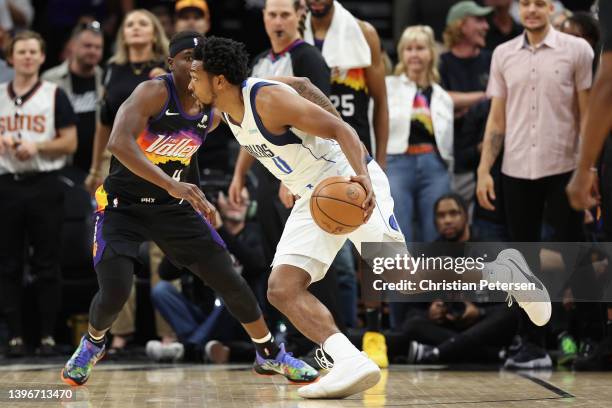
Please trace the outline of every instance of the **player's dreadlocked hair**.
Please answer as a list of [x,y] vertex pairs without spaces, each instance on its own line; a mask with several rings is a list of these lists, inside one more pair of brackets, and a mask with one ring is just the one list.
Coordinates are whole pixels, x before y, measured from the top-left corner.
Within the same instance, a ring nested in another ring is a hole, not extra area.
[[238,85],[247,79],[249,70],[248,65],[248,53],[246,52],[244,44],[230,39],[212,36],[205,38],[203,44],[197,46],[194,51],[193,60],[202,61],[204,70],[214,75],[223,75],[231,84]]

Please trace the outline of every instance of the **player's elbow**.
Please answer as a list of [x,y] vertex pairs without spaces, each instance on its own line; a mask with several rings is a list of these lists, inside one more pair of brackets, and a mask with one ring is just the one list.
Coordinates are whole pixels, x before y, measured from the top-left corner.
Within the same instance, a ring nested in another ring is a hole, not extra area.
[[305,87],[313,85],[312,84],[312,83],[308,77],[295,77],[294,80],[296,84],[296,85],[300,85]]

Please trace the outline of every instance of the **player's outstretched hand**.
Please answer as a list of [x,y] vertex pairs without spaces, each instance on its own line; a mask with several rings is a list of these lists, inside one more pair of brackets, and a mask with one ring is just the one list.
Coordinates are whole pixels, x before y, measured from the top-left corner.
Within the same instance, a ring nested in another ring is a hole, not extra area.
[[173,197],[188,201],[196,211],[203,215],[212,225],[215,221],[215,215],[216,209],[206,198],[203,192],[196,185],[178,181],[174,181],[170,188],[168,189],[168,193]]
[[238,205],[242,204],[243,199],[242,192],[244,185],[244,180],[238,177],[234,176],[231,182],[228,190],[228,194],[229,202],[233,205]]
[[358,175],[354,176],[351,176],[350,181],[357,182],[362,185],[366,192],[366,197],[361,207],[364,209],[364,223],[367,223],[373,212],[375,205],[375,198],[374,194],[373,189],[369,175]]

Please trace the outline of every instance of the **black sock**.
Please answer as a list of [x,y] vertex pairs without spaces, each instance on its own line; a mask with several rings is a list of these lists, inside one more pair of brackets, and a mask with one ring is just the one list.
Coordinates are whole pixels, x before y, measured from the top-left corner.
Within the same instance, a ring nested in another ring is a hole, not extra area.
[[270,335],[270,339],[262,343],[258,343],[253,341],[258,354],[262,357],[267,359],[270,358],[275,358],[278,354],[280,350],[273,337]]
[[366,327],[367,331],[381,332],[381,316],[380,309],[376,308],[366,308]]
[[99,339],[97,340],[93,338],[91,334],[88,332],[86,335],[87,339],[92,343],[98,347],[101,347],[105,344],[106,338],[105,334],[101,339]]

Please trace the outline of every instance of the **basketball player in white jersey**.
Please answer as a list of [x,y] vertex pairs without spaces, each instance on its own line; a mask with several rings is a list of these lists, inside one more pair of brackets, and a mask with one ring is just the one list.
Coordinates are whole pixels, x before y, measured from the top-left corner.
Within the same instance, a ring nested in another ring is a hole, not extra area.
[[[301,387],[297,393],[304,398],[342,398],[365,390],[375,385],[380,377],[380,370],[376,364],[360,352],[337,328],[329,311],[307,291],[308,285],[323,278],[336,253],[348,237],[360,251],[362,242],[405,242],[393,215],[393,202],[385,174],[370,157],[354,131],[337,117],[311,102],[327,107],[332,103],[311,90],[298,93],[283,83],[247,77],[248,59],[243,44],[225,38],[209,37],[194,50],[189,88],[202,104],[216,106],[211,132],[221,119],[226,122],[243,148],[251,154],[237,163],[230,191],[232,197],[243,187],[246,172],[255,158],[284,183],[292,193],[300,197],[296,202],[277,248],[268,285],[268,299],[278,309],[308,338],[319,344],[334,361],[332,370],[316,383]],[[329,235],[314,224],[309,209],[309,198],[316,184],[329,176],[348,176],[363,186],[367,193],[363,206],[364,225],[346,236]],[[501,251],[494,264],[499,267],[464,272],[461,276],[463,282],[477,282],[481,280],[507,282],[538,281],[543,302],[519,302],[536,324],[544,324],[550,319],[550,303],[547,291],[531,272],[520,254],[514,250]],[[424,279],[457,279],[453,271],[419,271],[406,278],[416,281]]]

